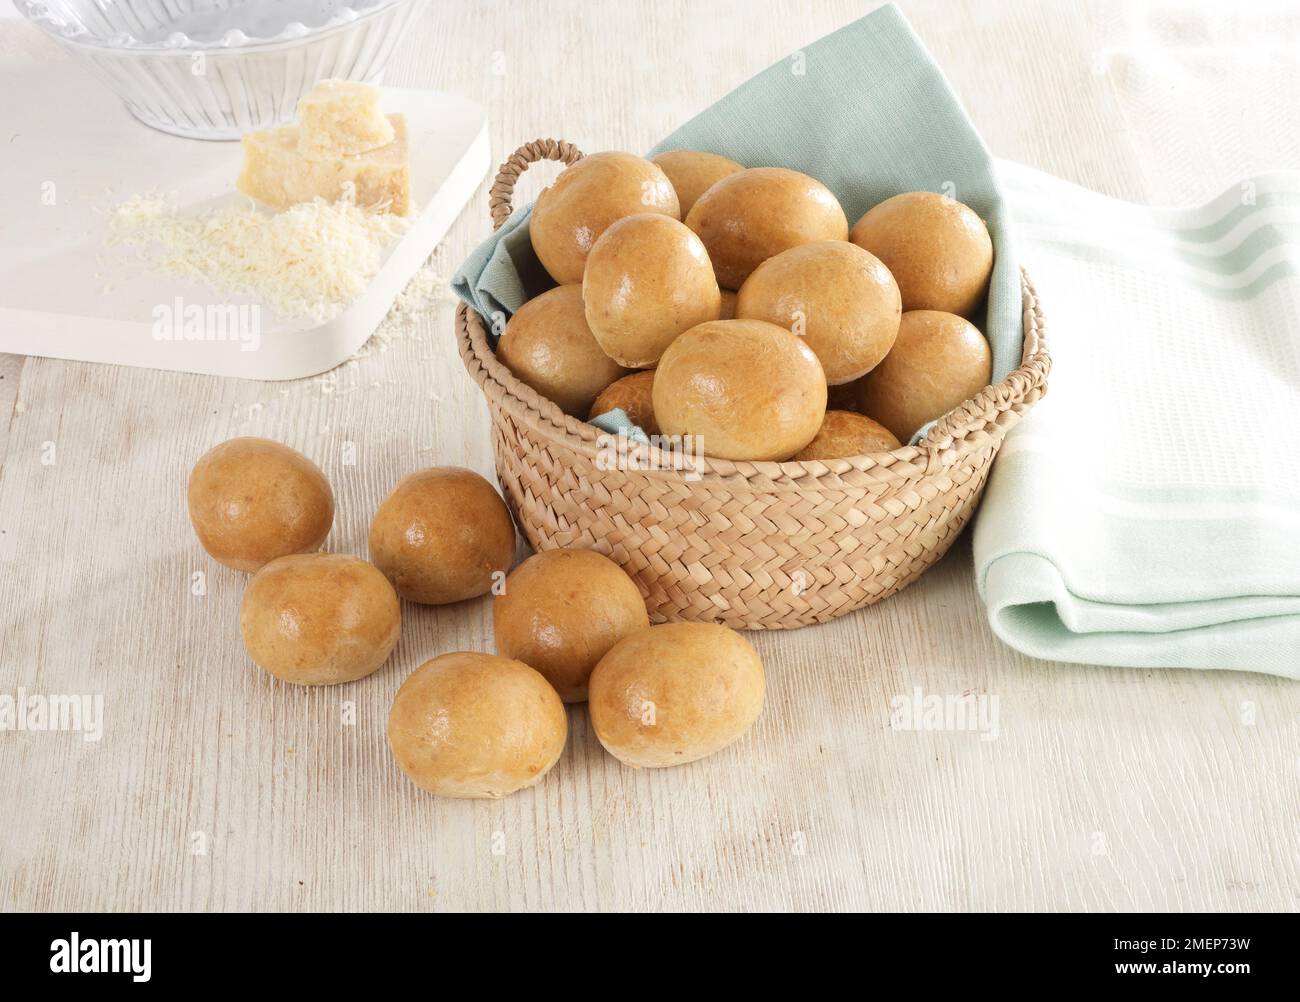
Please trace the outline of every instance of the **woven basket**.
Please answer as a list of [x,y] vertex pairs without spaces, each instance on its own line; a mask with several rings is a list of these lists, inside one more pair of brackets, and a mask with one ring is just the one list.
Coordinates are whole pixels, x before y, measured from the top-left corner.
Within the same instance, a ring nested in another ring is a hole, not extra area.
[[[517,379],[495,357],[482,319],[462,303],[455,316],[461,359],[488,399],[497,472],[514,515],[534,550],[579,546],[598,550],[618,562],[642,587],[653,621],[711,621],[742,629],[783,629],[824,622],[894,594],[944,555],[973,513],[1005,433],[1044,393],[1050,368],[1042,316],[1031,281],[1022,274],[1025,335],[1021,368],[941,418],[918,446],[848,459],[789,463],[698,460],[690,477],[672,466],[674,458],[647,444],[632,446],[625,468],[609,469],[606,433],[565,413]],[[490,211],[497,228],[510,216],[513,185],[529,164],[545,159],[571,164],[584,155],[565,141],[542,140],[524,145],[504,162],[490,192]]]

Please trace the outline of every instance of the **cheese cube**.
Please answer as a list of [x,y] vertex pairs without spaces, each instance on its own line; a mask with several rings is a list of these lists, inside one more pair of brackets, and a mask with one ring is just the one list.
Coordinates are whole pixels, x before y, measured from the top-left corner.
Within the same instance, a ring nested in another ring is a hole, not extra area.
[[394,128],[379,108],[379,92],[375,87],[353,81],[332,79],[322,81],[300,99],[298,106],[299,138],[299,152],[308,158],[322,159],[337,155],[354,155],[386,146],[394,140]]
[[299,152],[301,136],[299,127],[287,126],[247,134],[243,137],[244,165],[236,184],[238,190],[278,211],[318,197],[332,203],[342,197],[349,182],[355,186],[356,205],[406,216],[410,209],[410,189],[407,133],[404,115],[394,114],[387,118],[395,138],[388,145],[361,154],[308,159]]

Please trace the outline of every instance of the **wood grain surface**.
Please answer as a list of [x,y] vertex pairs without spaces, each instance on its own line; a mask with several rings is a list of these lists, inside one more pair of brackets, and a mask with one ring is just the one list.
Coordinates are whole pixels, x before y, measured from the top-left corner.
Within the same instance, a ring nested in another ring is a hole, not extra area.
[[[439,800],[416,791],[390,760],[383,730],[391,697],[410,670],[442,651],[492,649],[488,600],[435,609],[405,605],[403,636],[391,663],[364,682],[310,691],[278,684],[250,663],[239,641],[236,612],[245,577],[214,564],[195,543],[184,508],[187,470],[208,447],[236,434],[274,437],[314,457],[334,483],[339,513],[328,549],[363,554],[369,517],[399,476],[425,465],[461,464],[491,475],[486,406],[455,355],[451,301],[445,294],[367,354],[324,377],[280,385],[0,355],[0,693],[103,694],[103,740],[66,733],[0,732],[0,908],[24,909],[792,909],[1295,909],[1300,903],[1300,686],[1279,679],[1238,673],[1117,670],[1043,663],[1019,656],[992,637],[974,589],[968,543],[898,597],[823,627],[752,637],[768,668],[766,712],[747,738],[713,758],[667,772],[631,771],[601,751],[581,706],[570,708],[570,744],[542,785],[497,803]],[[392,62],[388,83],[455,90],[488,105],[496,160],[527,139],[556,135],[587,149],[643,149],[760,69],[873,7],[855,2],[593,2],[470,0],[429,5]],[[1121,198],[1178,202],[1224,186],[1222,170],[1300,166],[1295,143],[1254,134],[1221,107],[1213,157],[1167,160],[1142,123],[1193,113],[1159,74],[1193,50],[1199,62],[1225,7],[1183,13],[1173,29],[1158,6],[974,1],[901,4],[994,151]],[[921,695],[997,697],[997,734],[891,728],[892,699]],[[485,184],[436,257],[444,277],[489,230]],[[0,58],[63,58],[54,48],[13,37],[28,25],[7,24]],[[1240,45],[1278,26],[1239,20],[1229,24]],[[539,168],[520,185],[527,199],[554,173]],[[1223,102],[1273,98],[1224,93]]]

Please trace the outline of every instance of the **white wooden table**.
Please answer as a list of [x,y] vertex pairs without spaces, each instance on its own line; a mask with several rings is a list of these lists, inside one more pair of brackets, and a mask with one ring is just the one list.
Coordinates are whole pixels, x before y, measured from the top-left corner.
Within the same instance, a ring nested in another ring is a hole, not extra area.
[[[458,360],[451,331],[453,303],[444,297],[386,346],[322,379],[274,385],[0,355],[0,693],[103,694],[104,736],[96,743],[69,733],[0,732],[0,907],[7,909],[1296,909],[1300,896],[1300,686],[1247,674],[1111,670],[1033,662],[992,637],[974,591],[967,543],[901,596],[822,628],[753,636],[768,668],[769,702],[751,736],[714,758],[672,771],[634,772],[602,753],[580,706],[561,762],[541,786],[500,802],[441,801],[417,792],[390,761],[383,732],[388,704],[407,672],[438,652],[491,648],[489,602],[437,609],[406,606],[402,643],[382,672],[357,684],[309,691],[276,684],[249,662],[237,638],[237,607],[245,577],[218,566],[199,549],[186,520],[183,486],[190,464],[212,444],[238,434],[278,438],[318,460],[335,486],[339,515],[328,548],[363,554],[369,516],[398,476],[424,465],[461,463],[491,474],[486,407]],[[1168,203],[1208,196],[1248,169],[1300,166],[1297,139],[1267,127],[1286,91],[1266,73],[1242,92],[1216,90],[1190,108],[1182,74],[1217,57],[1255,62],[1250,47],[1300,38],[1286,10],[1233,20],[1220,4],[1171,22],[1128,3],[907,2],[902,4],[994,151],[1117,196]],[[496,159],[529,138],[559,136],[585,147],[641,150],[758,70],[870,8],[855,2],[591,2],[467,0],[431,8],[395,57],[389,83],[456,90],[488,104]],[[891,699],[920,692],[997,696],[999,735],[891,729]],[[446,275],[489,229],[484,192],[453,228],[439,256]],[[0,36],[0,59],[60,58],[52,46],[15,46],[13,32]],[[1214,124],[1214,141],[1195,146],[1200,122]]]

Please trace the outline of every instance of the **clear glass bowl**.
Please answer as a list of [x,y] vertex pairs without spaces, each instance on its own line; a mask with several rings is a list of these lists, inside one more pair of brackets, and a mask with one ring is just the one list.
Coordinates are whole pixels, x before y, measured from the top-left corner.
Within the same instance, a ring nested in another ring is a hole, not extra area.
[[415,0],[167,0],[14,0],[20,12],[67,47],[124,101],[133,116],[155,129],[196,139],[233,139],[248,131],[294,121],[298,99],[320,79],[339,78],[378,83],[394,48],[414,14]]

